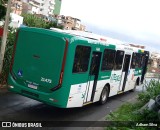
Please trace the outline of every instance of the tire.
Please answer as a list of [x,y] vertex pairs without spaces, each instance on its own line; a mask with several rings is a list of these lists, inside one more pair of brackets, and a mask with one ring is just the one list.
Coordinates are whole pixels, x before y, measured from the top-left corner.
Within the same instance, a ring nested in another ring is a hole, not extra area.
[[108,87],[104,87],[101,94],[99,102],[100,106],[101,105],[105,104],[109,95],[109,88]]

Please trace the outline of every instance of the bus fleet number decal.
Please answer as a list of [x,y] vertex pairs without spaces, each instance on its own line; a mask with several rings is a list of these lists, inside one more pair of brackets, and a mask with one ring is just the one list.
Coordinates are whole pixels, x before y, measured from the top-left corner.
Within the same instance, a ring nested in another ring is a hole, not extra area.
[[41,77],[41,81],[44,82],[48,83],[52,83],[52,80],[50,79],[48,79]]

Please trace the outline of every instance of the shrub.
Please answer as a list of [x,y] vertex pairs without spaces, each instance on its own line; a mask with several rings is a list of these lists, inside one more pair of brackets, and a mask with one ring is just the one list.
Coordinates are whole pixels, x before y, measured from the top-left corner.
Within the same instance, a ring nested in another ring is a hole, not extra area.
[[[16,30],[11,28],[9,32],[8,33],[7,43],[5,52],[4,61],[2,72],[0,75],[0,84],[2,84],[2,85],[7,83],[7,78],[9,71],[10,64],[12,56],[13,48],[15,41],[16,34]],[[0,46],[1,44],[1,38],[0,40]]]
[[23,23],[27,26],[32,27],[45,28],[46,27],[46,23],[43,19],[36,16],[32,14],[22,14],[22,16],[24,19],[23,18]]
[[158,80],[150,79],[152,80],[148,83],[144,84],[144,89],[145,87],[146,91],[140,93],[138,97],[138,99],[144,103],[146,103],[151,99],[155,99],[157,95],[158,96],[160,93],[160,81]]
[[22,17],[24,17],[23,22],[26,26],[32,27],[36,27],[41,28],[50,29],[52,27],[63,29],[63,27],[62,26],[58,26],[56,21],[48,21],[44,20],[44,19],[32,14],[22,14]]
[[[124,104],[114,112],[113,112],[108,115],[107,114],[106,120],[111,121],[121,121],[125,122],[129,124],[130,127],[128,127],[124,125],[124,127],[118,127],[120,126],[119,124],[114,127],[109,127],[105,129],[110,130],[146,130],[155,130],[156,127],[136,127],[136,122],[139,123],[143,121],[147,123],[159,122],[160,120],[158,117],[158,113],[153,111],[147,110],[149,109],[143,109],[142,111],[138,111],[151,99],[155,99],[160,93],[160,82],[156,80],[151,80],[150,82],[145,84],[144,86],[146,90],[147,91],[141,92],[138,96],[138,100],[137,102],[133,104],[134,103],[126,103]],[[127,121],[131,121],[131,125],[130,122]],[[114,125],[114,122],[113,123]],[[122,124],[123,126],[123,123]]]
[[0,6],[0,20],[3,19],[4,19],[6,12],[6,7],[1,5]]

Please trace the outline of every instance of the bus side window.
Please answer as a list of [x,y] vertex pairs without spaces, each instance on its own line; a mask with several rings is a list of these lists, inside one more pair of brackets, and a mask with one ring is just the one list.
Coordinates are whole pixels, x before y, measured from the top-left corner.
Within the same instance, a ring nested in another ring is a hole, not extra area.
[[132,55],[132,59],[131,68],[133,69],[137,68],[141,68],[143,64],[144,59],[144,55],[139,53],[133,53]]
[[104,51],[102,63],[101,70],[103,71],[112,70],[114,66],[115,52],[117,51],[109,49],[105,49]]
[[140,53],[136,53],[136,68],[141,68],[141,54]]
[[114,70],[121,70],[123,61],[124,53],[124,51],[117,50],[116,55],[115,61]]
[[88,66],[90,57],[91,47],[78,45],[76,48],[75,54],[73,67],[72,72],[75,73],[86,72],[88,70]]
[[141,68],[143,68],[145,64],[145,54],[141,54]]
[[132,56],[131,68],[134,69],[135,69],[136,65],[136,53],[133,53]]

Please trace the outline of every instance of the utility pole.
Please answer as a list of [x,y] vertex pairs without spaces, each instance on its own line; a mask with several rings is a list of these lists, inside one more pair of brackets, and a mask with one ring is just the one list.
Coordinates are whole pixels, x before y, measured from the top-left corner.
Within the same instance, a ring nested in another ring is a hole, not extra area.
[[0,75],[2,71],[4,57],[6,45],[8,30],[9,20],[10,16],[11,6],[11,0],[8,0],[7,9],[5,20],[4,29],[2,39],[2,41],[0,53]]

